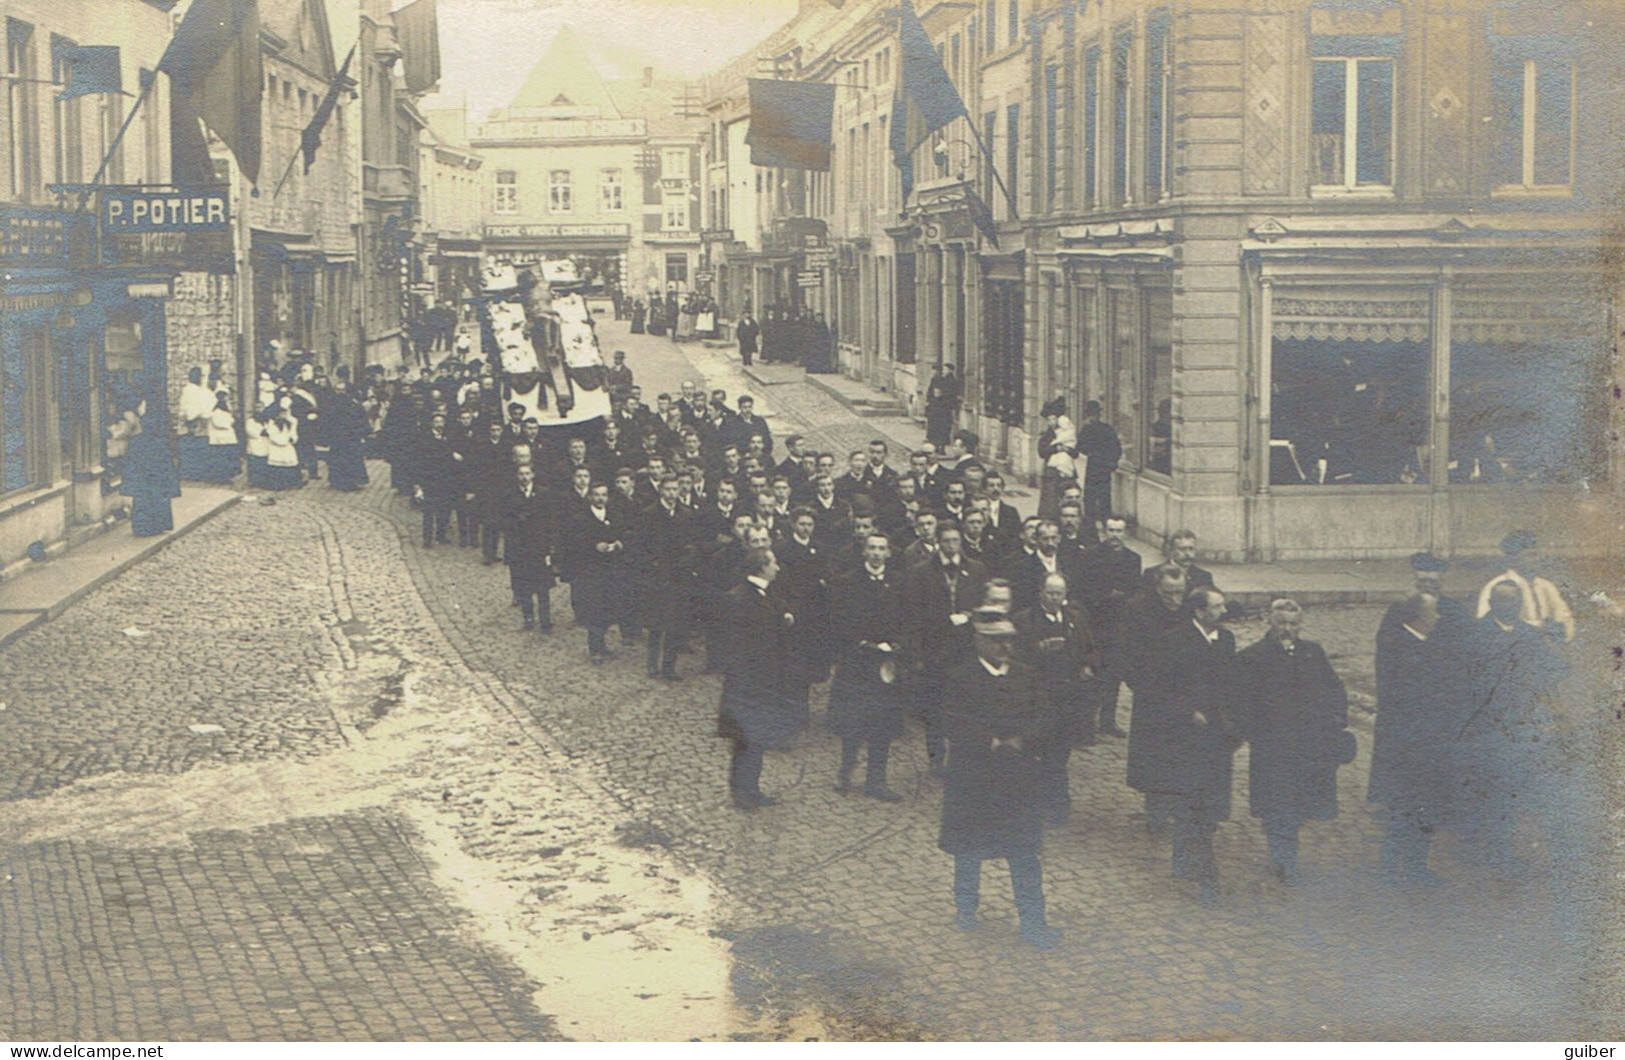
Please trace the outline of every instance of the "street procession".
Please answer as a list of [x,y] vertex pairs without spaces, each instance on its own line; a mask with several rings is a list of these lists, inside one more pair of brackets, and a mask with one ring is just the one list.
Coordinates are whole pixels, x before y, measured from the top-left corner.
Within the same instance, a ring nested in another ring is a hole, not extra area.
[[1625,988],[1618,966],[1622,573],[1617,234],[1600,211],[1618,184],[1617,99],[1584,86],[1618,74],[1611,5],[1470,0],[1448,15],[1411,0],[1309,0],[1223,6],[1202,0],[696,1],[692,21],[651,0],[6,0],[9,173],[0,211],[0,939],[0,1039],[23,1041],[780,1040],[1606,1040]]

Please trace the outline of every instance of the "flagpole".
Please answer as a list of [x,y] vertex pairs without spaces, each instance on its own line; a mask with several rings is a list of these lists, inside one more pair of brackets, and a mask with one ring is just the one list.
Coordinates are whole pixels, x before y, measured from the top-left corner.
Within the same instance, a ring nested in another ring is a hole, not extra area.
[[302,144],[294,152],[272,195],[273,200],[279,195],[284,185],[291,175],[293,169],[298,162],[303,152]]
[[[278,197],[284,185],[289,178],[295,165],[304,152],[304,140],[302,135],[300,142],[282,176],[277,184],[272,196],[273,200]],[[349,52],[329,88],[330,92],[339,87],[341,83],[347,80],[347,71],[359,45],[359,41]],[[312,126],[316,119],[312,118]]]
[[1010,189],[1006,186],[988,149],[974,122],[966,115],[966,122],[975,141],[988,163],[989,169],[997,185],[1005,196],[1010,213],[1010,221],[1019,220],[1018,211],[1016,200]]
[[125,118],[90,182],[83,192],[76,212],[83,212],[95,187],[99,183],[114,155],[118,150],[140,107],[146,101],[157,81],[157,72],[148,79]]

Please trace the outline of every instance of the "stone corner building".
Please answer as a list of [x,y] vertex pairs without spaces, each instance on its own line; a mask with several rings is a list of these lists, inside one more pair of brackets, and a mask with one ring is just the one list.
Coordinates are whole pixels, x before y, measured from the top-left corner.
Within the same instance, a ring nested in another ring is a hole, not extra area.
[[[963,119],[945,128],[915,157],[916,187],[905,203],[887,146],[897,40],[881,2],[831,7],[807,0],[798,17],[709,83],[711,215],[734,251],[746,249],[741,220],[765,246],[799,215],[827,231],[832,249],[814,262],[791,262],[785,279],[819,268],[823,285],[799,291],[836,322],[845,373],[902,395],[917,409],[936,362],[955,362],[967,380],[962,425],[979,431],[988,453],[1031,475],[1043,402],[1064,395],[1075,418],[1084,400],[1098,400],[1125,443],[1113,500],[1152,539],[1188,526],[1214,557],[1261,560],[1491,551],[1510,526],[1530,526],[1554,551],[1604,553],[1621,483],[1609,342],[1618,293],[1606,209],[1618,189],[1618,51],[1625,10],[1604,2],[1315,0],[918,3],[917,9],[1008,191],[1005,195]],[[832,168],[801,185],[735,162],[749,117],[738,110],[745,76],[769,76],[753,57],[770,53],[781,76],[838,83]],[[965,191],[987,200],[999,227],[997,248],[977,235]]]

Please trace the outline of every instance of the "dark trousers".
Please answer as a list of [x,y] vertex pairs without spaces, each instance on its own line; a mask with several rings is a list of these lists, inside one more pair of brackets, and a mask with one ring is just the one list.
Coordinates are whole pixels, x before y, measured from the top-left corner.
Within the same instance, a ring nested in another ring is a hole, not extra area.
[[764,766],[765,753],[762,747],[750,742],[742,736],[735,736],[730,766],[729,786],[732,794],[757,795],[761,794],[759,782]]
[[469,547],[478,543],[478,530],[475,518],[472,502],[461,499],[455,499],[452,505],[452,510],[455,514],[457,523],[459,545],[463,547]]
[[1068,765],[1072,749],[1069,741],[1063,741],[1057,746],[1044,752],[1040,760],[1043,779],[1042,797],[1046,815],[1064,817],[1072,808],[1069,787]]
[[1117,726],[1117,707],[1122,680],[1120,676],[1107,673],[1092,685],[1088,693],[1092,698],[1086,701],[1086,712],[1089,716],[1084,730],[1092,734],[1099,734]]
[[[1046,927],[1045,902],[1043,893],[1041,863],[1037,853],[1007,857],[1016,907],[1024,930],[1042,929]],[[956,911],[962,915],[971,916],[975,914],[979,905],[982,859],[966,855],[955,855],[954,892]]]
[[439,497],[426,493],[422,502],[422,531],[423,545],[427,547],[434,543],[446,543],[449,531],[453,504],[449,497]]
[[484,522],[480,527],[482,539],[483,553],[485,560],[494,561],[498,558],[498,547],[501,534],[499,527],[493,522]]
[[745,347],[741,347],[741,354],[742,364],[747,367],[752,365],[754,354],[752,350]]
[[587,627],[589,654],[594,657],[608,655],[606,640],[607,626]]
[[1262,824],[1272,862],[1290,875],[1295,874],[1298,866],[1299,834],[1302,824],[1301,818],[1294,814],[1270,815],[1262,819]]
[[946,746],[941,724],[941,705],[944,695],[944,675],[947,667],[928,664],[925,669],[914,676],[913,710],[923,721],[929,762],[931,767],[938,770],[946,767]]
[[1085,477],[1083,498],[1084,512],[1084,526],[1095,529],[1098,524],[1102,524],[1107,515],[1111,513],[1111,479],[1109,475],[1104,477]]
[[318,477],[319,469],[318,465],[317,448],[314,441],[307,442],[301,441],[296,444],[296,452],[301,466],[308,474],[312,478]]
[[513,593],[520,605],[523,619],[527,624],[534,621],[543,629],[550,628],[552,624],[550,600],[551,572],[544,569],[540,571],[510,565],[510,581]]
[[1199,797],[1180,797],[1176,805],[1172,860],[1174,875],[1205,884],[1216,884],[1218,879],[1213,840],[1217,827],[1217,823],[1207,820]]
[[663,673],[670,675],[675,673],[677,656],[684,637],[680,630],[651,628],[647,632],[647,667],[650,674]]
[[1426,872],[1432,837],[1432,829],[1423,812],[1418,809],[1391,810],[1386,821],[1382,850],[1382,866],[1388,873],[1412,877],[1422,875]]
[[890,744],[889,740],[873,738],[843,737],[840,770],[841,777],[849,777],[856,765],[860,749],[867,744],[867,758],[865,786],[871,788],[881,788],[886,786]]
[[1172,824],[1178,815],[1179,802],[1177,796],[1156,792],[1149,792],[1144,797],[1148,827],[1154,830]]

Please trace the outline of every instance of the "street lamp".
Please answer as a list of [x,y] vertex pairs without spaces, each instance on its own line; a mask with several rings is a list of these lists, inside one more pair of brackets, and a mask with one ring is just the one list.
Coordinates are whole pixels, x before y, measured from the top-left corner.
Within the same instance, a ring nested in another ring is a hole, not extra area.
[[945,140],[938,140],[933,147],[932,155],[940,170],[945,171],[950,167],[950,148],[954,146],[961,147],[964,151],[956,178],[962,181],[966,179],[965,171],[968,167],[970,159],[974,150],[973,146],[963,139],[954,138]]

